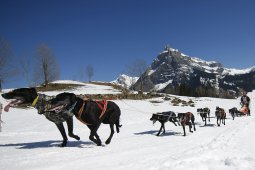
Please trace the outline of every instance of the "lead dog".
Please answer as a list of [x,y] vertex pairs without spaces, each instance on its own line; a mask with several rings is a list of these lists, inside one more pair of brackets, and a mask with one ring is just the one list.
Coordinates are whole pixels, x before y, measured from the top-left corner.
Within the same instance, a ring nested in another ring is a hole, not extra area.
[[73,120],[72,116],[67,114],[67,113],[60,109],[61,110],[55,110],[54,108],[47,110],[47,109],[50,105],[48,101],[46,99],[45,95],[38,94],[35,88],[19,88],[21,89],[16,89],[7,93],[2,94],[2,97],[8,100],[10,99],[14,99],[6,106],[5,107],[5,111],[8,112],[10,107],[13,107],[25,104],[25,105],[29,105],[37,109],[39,114],[43,114],[47,119],[54,123],[55,123],[61,134],[63,138],[63,143],[62,141],[61,147],[65,147],[67,144],[67,140],[68,140],[63,123],[64,122],[68,123],[67,124],[68,130],[68,135],[71,137],[77,139],[75,140],[80,140],[80,137],[74,134],[73,131]]
[[179,125],[179,122],[178,121],[175,113],[171,111],[167,111],[169,112],[155,113],[154,113],[150,119],[152,122],[153,120],[153,124],[157,121],[159,121],[161,123],[161,127],[160,127],[159,131],[156,136],[160,136],[159,135],[161,132],[163,128],[163,132],[165,135],[165,123],[169,121],[170,122],[171,122],[176,126],[177,126],[175,122],[178,122]]
[[65,107],[68,113],[74,115],[79,120],[86,125],[90,130],[90,134],[89,139],[95,143],[99,146],[101,145],[101,141],[97,133],[97,131],[101,123],[108,124],[110,125],[110,131],[111,129],[110,135],[106,141],[105,143],[108,144],[110,143],[114,133],[114,124],[115,126],[118,134],[119,132],[119,128],[121,127],[120,122],[120,117],[121,113],[120,109],[117,104],[111,101],[100,101],[84,100],[76,96],[75,94],[71,93],[62,93],[58,95],[53,99],[48,102],[50,102],[52,106],[57,107],[63,105],[65,105]]

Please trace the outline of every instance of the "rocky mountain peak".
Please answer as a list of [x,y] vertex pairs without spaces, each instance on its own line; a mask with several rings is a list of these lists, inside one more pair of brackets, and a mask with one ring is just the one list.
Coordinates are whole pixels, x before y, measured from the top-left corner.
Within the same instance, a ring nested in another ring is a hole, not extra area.
[[[221,63],[214,61],[206,61],[196,57],[191,57],[180,52],[179,50],[172,48],[168,44],[164,49],[153,61],[146,71],[142,76],[143,80],[140,78],[134,86],[138,90],[142,80],[144,85],[143,90],[146,91],[156,90],[157,91],[168,91],[169,88],[174,88],[184,84],[190,88],[195,89],[201,87],[208,88],[208,87],[216,89],[218,92],[221,88],[226,91],[231,91],[237,94],[240,89],[250,90],[255,86],[255,75],[247,78],[247,74],[255,71],[253,68],[241,70],[235,69],[229,69],[224,67]],[[247,85],[248,83],[246,79],[252,80],[253,86],[251,84]]]

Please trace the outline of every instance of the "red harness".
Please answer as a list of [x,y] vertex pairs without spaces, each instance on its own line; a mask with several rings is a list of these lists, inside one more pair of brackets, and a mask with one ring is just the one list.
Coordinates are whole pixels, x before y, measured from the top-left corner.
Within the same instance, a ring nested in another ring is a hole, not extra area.
[[98,106],[102,111],[99,117],[100,120],[105,113],[107,108],[108,101],[107,103],[107,101],[105,98],[103,101],[96,101],[96,102]]

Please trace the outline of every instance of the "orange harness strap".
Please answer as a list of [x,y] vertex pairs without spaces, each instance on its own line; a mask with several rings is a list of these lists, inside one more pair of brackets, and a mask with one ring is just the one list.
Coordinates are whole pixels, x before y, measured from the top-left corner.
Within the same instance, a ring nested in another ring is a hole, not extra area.
[[82,114],[84,109],[85,103],[85,101],[84,101],[81,108],[80,109],[77,116],[78,120],[85,124],[86,125],[91,125],[87,123],[81,119]]

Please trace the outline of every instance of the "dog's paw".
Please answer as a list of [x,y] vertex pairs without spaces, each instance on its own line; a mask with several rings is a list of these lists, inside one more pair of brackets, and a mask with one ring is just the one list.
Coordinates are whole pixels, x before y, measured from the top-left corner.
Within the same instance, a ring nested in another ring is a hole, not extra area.
[[77,140],[80,140],[80,137],[76,135],[72,134],[69,134],[69,136]]
[[77,140],[80,140],[80,137],[76,135],[73,137]]
[[105,144],[110,144],[111,140],[106,140]]

